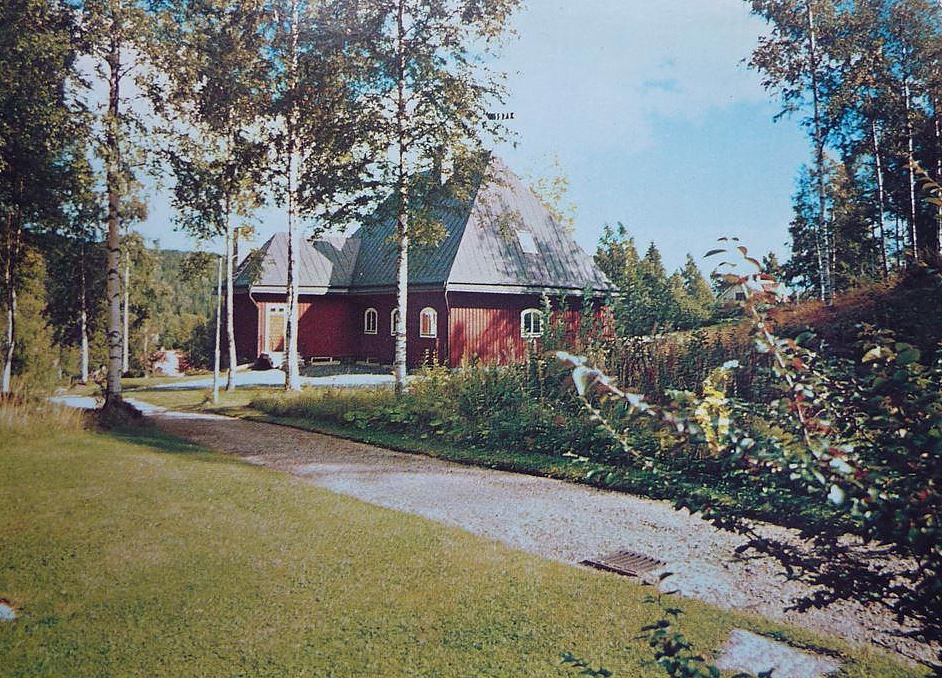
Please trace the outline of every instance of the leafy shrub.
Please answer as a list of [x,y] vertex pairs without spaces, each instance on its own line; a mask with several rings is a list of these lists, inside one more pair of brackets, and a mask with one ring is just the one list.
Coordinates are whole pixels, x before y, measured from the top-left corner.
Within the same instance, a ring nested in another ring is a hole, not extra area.
[[[749,536],[748,548],[778,558],[793,576],[813,585],[813,593],[795,604],[800,609],[824,606],[841,598],[881,604],[914,629],[907,635],[938,648],[942,645],[942,492],[938,482],[942,475],[942,360],[924,364],[919,348],[895,338],[893,331],[860,327],[860,361],[821,357],[797,340],[774,335],[768,312],[777,297],[776,284],[760,271],[750,275],[725,274],[724,278],[747,293],[742,306],[752,322],[756,351],[769,359],[779,390],[769,401],[751,402],[729,396],[725,387],[736,362],[717,368],[699,393],[672,392],[662,407],[648,402],[643,396],[622,390],[600,369],[589,367],[583,358],[563,353],[558,356],[572,368],[573,382],[593,420],[598,421],[638,463],[658,472],[658,467],[624,435],[595,400],[625,402],[635,418],[645,418],[707,448],[725,476],[751,479],[757,486],[772,487],[788,483],[805,496],[814,497],[842,510],[844,519],[816,524],[799,545],[760,538],[738,508],[694,491],[676,503],[702,513],[720,526]],[[759,265],[738,246],[747,262]],[[860,538],[856,541],[847,539],[847,531]],[[942,660],[935,671],[942,676]]]

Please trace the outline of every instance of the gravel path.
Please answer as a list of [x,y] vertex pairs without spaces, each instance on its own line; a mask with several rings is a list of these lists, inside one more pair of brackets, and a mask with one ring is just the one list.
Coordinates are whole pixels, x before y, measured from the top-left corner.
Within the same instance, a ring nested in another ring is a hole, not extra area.
[[[420,455],[403,453],[287,427],[209,415],[173,413],[135,401],[162,430],[241,457],[250,462],[300,476],[312,484],[380,506],[419,515],[475,533],[541,556],[573,564],[591,557],[622,549],[643,553],[667,562],[665,567],[646,576],[655,579],[660,571],[671,571],[670,588],[725,609],[744,610],[842,638],[859,646],[873,643],[909,654],[927,655],[927,648],[917,648],[892,636],[892,620],[851,603],[838,603],[826,609],[800,613],[783,611],[790,600],[803,592],[801,584],[787,581],[769,560],[738,559],[733,552],[744,540],[664,502],[543,478],[455,464]],[[789,536],[787,529],[765,525],[768,536]]]

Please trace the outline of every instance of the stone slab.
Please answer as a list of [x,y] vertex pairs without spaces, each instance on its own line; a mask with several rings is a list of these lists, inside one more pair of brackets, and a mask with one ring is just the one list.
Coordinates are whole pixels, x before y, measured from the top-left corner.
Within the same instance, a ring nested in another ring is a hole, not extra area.
[[771,670],[774,678],[824,678],[840,669],[840,664],[836,659],[815,654],[794,648],[786,644],[766,638],[742,629],[733,629],[716,664],[719,669],[733,671],[746,671],[754,675]]

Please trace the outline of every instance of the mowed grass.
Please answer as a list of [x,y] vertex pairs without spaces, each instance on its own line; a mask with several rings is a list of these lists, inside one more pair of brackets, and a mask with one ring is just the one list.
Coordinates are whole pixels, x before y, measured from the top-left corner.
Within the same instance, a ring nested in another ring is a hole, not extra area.
[[[657,608],[643,601],[652,591],[615,576],[544,560],[430,521],[378,508],[304,484],[300,480],[202,449],[149,428],[108,435],[73,431],[57,432],[49,425],[26,434],[0,430],[0,595],[21,611],[18,621],[0,623],[0,676],[319,676],[481,676],[508,677],[570,675],[557,663],[560,651],[571,650],[630,678],[660,675],[644,642],[636,639],[638,627],[658,617]],[[755,619],[725,613],[693,601],[680,601],[687,612],[683,629],[705,653],[719,647],[733,626],[779,632],[798,641],[844,647]],[[847,676],[911,676],[915,673],[878,655],[854,655],[846,665]]]
[[123,393],[123,397],[139,400],[164,407],[184,411],[225,411],[230,414],[237,413],[238,409],[246,408],[253,399],[285,393],[284,388],[274,387],[240,387],[231,392],[220,389],[218,403],[214,405],[211,401],[211,391],[204,389],[174,388],[151,388],[141,387],[140,390],[128,390]]

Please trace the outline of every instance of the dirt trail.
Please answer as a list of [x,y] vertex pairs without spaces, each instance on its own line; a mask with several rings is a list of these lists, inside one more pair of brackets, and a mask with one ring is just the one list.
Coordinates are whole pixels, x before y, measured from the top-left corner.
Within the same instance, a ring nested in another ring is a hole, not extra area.
[[[745,541],[664,502],[543,478],[461,465],[415,454],[408,454],[292,428],[211,415],[173,413],[140,403],[157,425],[168,432],[262,465],[301,477],[312,484],[374,504],[449,524],[541,556],[573,564],[591,557],[622,549],[643,553],[666,562],[666,566],[647,575],[655,580],[659,571],[671,571],[670,588],[725,609],[744,610],[842,638],[856,645],[873,644],[927,657],[928,651],[894,637],[894,623],[884,614],[848,602],[802,613],[783,611],[791,600],[805,591],[800,583],[786,581],[773,562],[735,557],[734,549]],[[765,525],[768,536],[789,536],[787,529]]]

